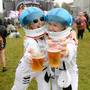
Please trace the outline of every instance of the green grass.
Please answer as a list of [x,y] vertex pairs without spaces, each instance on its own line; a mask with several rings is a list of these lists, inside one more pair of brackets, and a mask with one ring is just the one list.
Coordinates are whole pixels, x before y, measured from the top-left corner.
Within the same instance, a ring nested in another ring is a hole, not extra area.
[[[13,39],[7,38],[7,43],[6,52],[6,56],[8,71],[3,73],[3,72],[0,71],[0,90],[11,90],[11,86],[12,87],[15,75],[15,71],[21,57],[22,57],[23,53],[23,36],[24,34],[21,29],[20,32],[22,35],[22,37],[20,38]],[[89,32],[85,32],[85,33],[84,37],[85,36],[83,40],[79,40],[78,53],[77,61],[79,69],[79,90],[89,90],[90,86],[90,72],[89,74],[90,68],[90,34]],[[28,90],[37,90],[37,84],[35,80],[32,80],[32,81],[29,86]]]
[[79,40],[78,54],[77,63],[78,61],[79,73],[79,90],[89,90],[90,88],[90,32],[85,32],[85,35],[83,36],[85,36],[83,40]]

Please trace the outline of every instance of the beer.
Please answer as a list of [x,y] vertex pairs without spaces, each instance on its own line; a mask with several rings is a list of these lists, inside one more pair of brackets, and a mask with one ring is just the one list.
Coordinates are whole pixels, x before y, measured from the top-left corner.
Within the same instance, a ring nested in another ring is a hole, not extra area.
[[37,56],[32,56],[32,62],[31,67],[32,65],[32,71],[37,72],[44,70],[43,69],[43,65],[45,60],[43,59],[45,59],[44,55],[40,56],[41,55],[35,55]]
[[49,49],[48,52],[48,62],[51,67],[55,68],[59,68],[60,66],[60,61],[61,55],[60,54],[60,50],[54,49]]

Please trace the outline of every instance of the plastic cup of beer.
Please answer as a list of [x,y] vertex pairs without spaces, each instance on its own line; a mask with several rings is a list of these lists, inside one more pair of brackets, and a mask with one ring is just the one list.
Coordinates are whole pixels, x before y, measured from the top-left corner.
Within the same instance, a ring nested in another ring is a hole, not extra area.
[[60,61],[61,57],[60,50],[56,49],[48,49],[48,62],[50,66],[50,67],[55,68],[59,68],[60,66]]
[[59,41],[55,41],[57,40],[53,41],[49,40],[47,42],[48,45],[47,48],[48,62],[49,66],[53,68],[59,68],[60,66],[61,53],[59,52],[61,52],[59,48]]
[[45,56],[42,54],[35,54],[37,55],[32,55],[32,61],[31,68],[32,66],[32,71],[37,72],[44,70],[43,69],[43,65],[45,61]]

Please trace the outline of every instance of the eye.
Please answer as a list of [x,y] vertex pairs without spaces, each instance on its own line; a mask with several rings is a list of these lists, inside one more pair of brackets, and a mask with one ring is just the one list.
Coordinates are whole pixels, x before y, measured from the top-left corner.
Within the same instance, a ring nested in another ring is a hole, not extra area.
[[57,27],[56,23],[55,25],[54,23],[53,26]]
[[50,23],[48,23],[48,25],[53,25]]
[[44,21],[44,17],[40,17],[40,21]]
[[38,19],[34,19],[36,20],[33,20],[33,23],[38,23]]

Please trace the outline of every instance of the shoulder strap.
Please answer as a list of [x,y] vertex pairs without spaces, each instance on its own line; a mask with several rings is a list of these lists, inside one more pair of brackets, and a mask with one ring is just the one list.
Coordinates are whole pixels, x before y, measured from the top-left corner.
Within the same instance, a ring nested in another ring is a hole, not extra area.
[[65,62],[63,60],[63,67],[65,71],[66,69]]

